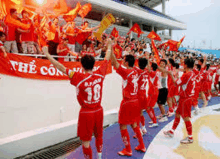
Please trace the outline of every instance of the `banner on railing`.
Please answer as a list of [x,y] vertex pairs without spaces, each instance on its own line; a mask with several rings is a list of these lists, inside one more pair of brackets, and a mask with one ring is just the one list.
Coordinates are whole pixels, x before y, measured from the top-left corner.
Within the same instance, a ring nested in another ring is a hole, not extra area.
[[[63,73],[57,69],[51,64],[49,60],[44,59],[40,59],[24,56],[13,54],[6,54],[9,55],[5,58],[4,58],[2,53],[0,53],[0,74],[4,74],[14,76],[26,78],[36,79],[45,80],[68,80],[68,76]],[[64,62],[63,65],[68,68],[74,71],[79,72],[83,72],[83,70],[80,62]],[[103,61],[96,61],[94,68],[94,71],[98,69],[103,63]],[[111,73],[112,71],[111,63],[109,61],[109,64],[107,70],[107,74]]]

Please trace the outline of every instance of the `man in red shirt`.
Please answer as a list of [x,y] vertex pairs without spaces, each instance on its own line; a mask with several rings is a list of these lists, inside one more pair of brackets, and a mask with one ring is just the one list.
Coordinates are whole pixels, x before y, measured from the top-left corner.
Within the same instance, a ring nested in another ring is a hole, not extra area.
[[139,69],[138,67],[134,67],[135,69],[138,73],[138,96],[140,112],[140,115],[141,127],[142,125],[141,130],[144,136],[147,132],[145,125],[145,119],[143,115],[143,110],[146,109],[147,105],[146,106],[147,102],[148,91],[147,87],[149,86],[149,74],[147,70],[145,69],[148,64],[148,60],[145,58],[140,58],[138,59],[138,63]]
[[6,51],[4,47],[4,43],[6,38],[6,36],[4,32],[0,31],[0,53],[3,53],[5,58],[6,56],[7,58],[7,54]]
[[148,123],[150,124],[152,125],[149,125],[150,128],[155,127],[159,126],[158,125],[155,114],[154,109],[154,107],[157,101],[159,93],[158,87],[159,77],[156,70],[157,70],[158,67],[156,63],[152,63],[151,68],[152,68],[149,73],[149,79],[150,77],[149,83],[148,98],[147,102],[148,101],[146,110],[148,114],[152,121]]
[[190,120],[191,116],[191,108],[193,104],[193,99],[195,95],[196,77],[193,71],[192,72],[194,65],[194,60],[191,58],[187,58],[189,59],[185,59],[184,64],[184,70],[185,72],[181,78],[177,81],[177,85],[181,86],[179,103],[178,107],[176,111],[176,114],[173,125],[171,130],[167,131],[164,132],[165,135],[171,137],[171,139],[174,135],[174,132],[179,124],[180,122],[180,117],[182,117],[185,123],[187,132],[189,136],[179,142],[186,144],[193,143],[192,130],[192,124]]
[[123,86],[122,84],[123,92],[123,100],[122,100],[119,112],[119,120],[118,122],[120,125],[121,136],[126,148],[119,152],[118,153],[119,155],[128,156],[132,156],[132,150],[131,148],[129,135],[127,129],[127,125],[131,125],[131,126],[137,137],[139,142],[139,146],[136,147],[135,150],[143,152],[147,152],[145,147],[140,129],[137,123],[139,120],[140,116],[140,112],[138,100],[138,75],[137,71],[133,68],[135,60],[134,56],[132,55],[127,55],[124,57],[123,64],[124,66],[120,65],[117,60],[115,56],[112,52],[111,56],[112,64],[115,68],[117,73],[122,77],[123,81]]
[[[10,53],[10,52],[14,53],[18,53],[18,50],[16,41],[16,37],[15,32],[17,28],[17,26],[12,24],[6,23],[4,29],[4,31],[7,36],[6,35],[6,40],[4,44],[6,51],[6,52]],[[18,17],[17,14],[17,10],[12,8],[10,10],[10,16],[15,19],[19,18]]]
[[77,99],[81,107],[78,120],[78,129],[77,133],[82,141],[83,152],[86,159],[92,159],[92,150],[90,146],[90,142],[92,138],[92,134],[94,133],[96,140],[96,146],[98,153],[98,158],[101,159],[102,154],[103,138],[103,109],[101,105],[102,93],[103,81],[105,77],[107,69],[108,62],[111,56],[111,47],[112,43],[110,39],[108,42],[108,52],[107,50],[104,63],[97,71],[93,72],[93,67],[95,63],[95,58],[89,55],[85,55],[81,60],[81,63],[85,73],[75,72],[67,68],[57,61],[46,51],[44,52],[47,57],[55,67],[64,73],[68,75],[70,79],[70,83],[77,88]]
[[[79,30],[79,29],[75,27],[75,22],[70,22],[70,24],[67,28],[66,33],[68,40],[69,38],[68,46],[71,52],[75,52],[75,48],[76,38],[78,34]],[[74,60],[75,59],[71,60],[74,61]]]
[[33,54],[37,53],[37,50],[34,45],[34,28],[32,20],[29,18],[29,14],[26,10],[22,10],[22,12],[21,12],[23,19],[22,17],[21,22],[25,24],[29,24],[31,25],[30,29],[26,30],[21,30],[23,29],[18,28],[18,31],[21,32],[21,37],[23,53],[26,54]]
[[65,38],[61,41],[63,41],[62,43],[58,45],[57,50],[58,55],[61,56],[65,56],[67,57],[62,57],[58,58],[59,63],[60,62],[64,62],[65,60],[65,62],[69,61],[69,59],[68,55],[70,54],[75,57],[77,57],[77,54],[71,51],[68,46],[68,40],[69,39]]

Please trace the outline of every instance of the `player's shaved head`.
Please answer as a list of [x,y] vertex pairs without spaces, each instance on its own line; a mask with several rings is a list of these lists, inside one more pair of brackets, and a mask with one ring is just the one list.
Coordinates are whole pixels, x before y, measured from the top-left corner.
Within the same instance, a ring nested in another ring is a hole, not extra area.
[[138,63],[140,69],[145,69],[146,65],[147,67],[148,62],[149,61],[145,58],[139,58]]
[[95,62],[95,58],[93,56],[89,55],[86,55],[81,58],[81,63],[84,69],[87,70],[93,70],[93,69]]
[[124,59],[125,61],[126,62],[127,62],[129,67],[133,67],[135,62],[135,59],[133,55],[126,55]]
[[153,64],[151,66],[153,71],[156,71],[158,67],[159,66],[155,63],[151,63]]
[[188,67],[187,68],[191,69],[195,66],[194,65],[195,62],[193,58],[188,58],[184,60],[184,64]]

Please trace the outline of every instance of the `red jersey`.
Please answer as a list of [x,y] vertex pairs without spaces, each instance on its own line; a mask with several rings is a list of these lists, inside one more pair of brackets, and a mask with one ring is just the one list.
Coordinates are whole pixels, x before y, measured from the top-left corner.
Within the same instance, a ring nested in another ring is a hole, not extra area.
[[140,69],[136,67],[133,68],[138,72],[138,97],[146,97],[148,96],[149,84],[149,75],[148,75],[149,73],[145,70]]
[[[63,44],[59,44],[57,49],[60,50],[67,49],[64,51],[57,54],[60,56],[67,56],[70,50],[68,46],[64,46]],[[64,58],[62,57],[63,58],[59,58],[58,61],[60,62],[64,62]]]
[[15,41],[16,39],[15,30],[16,32],[17,28],[15,25],[6,23],[6,26],[4,27],[4,31],[7,36],[6,37],[6,41]]
[[66,33],[74,34],[76,35],[72,36],[67,35],[68,41],[69,39],[69,44],[75,44],[76,40],[77,34],[79,31],[79,29],[77,28],[73,28],[69,26],[66,31]]
[[70,78],[70,83],[75,86],[76,86],[77,90],[77,99],[81,107],[87,109],[91,110],[94,109],[101,107],[102,94],[103,82],[106,74],[108,63],[108,61],[105,61],[101,67],[96,71],[92,73],[86,73],[72,72],[71,70],[67,69],[66,71],[69,76],[72,74],[73,74],[72,78]]
[[195,95],[196,81],[196,77],[193,71],[189,71],[191,72],[186,73],[185,72],[182,76],[177,82],[178,85],[181,86],[180,89],[180,94],[179,92],[180,98],[184,98],[191,97]]
[[21,41],[34,41],[34,27],[32,21],[30,19],[26,20],[27,19],[22,19],[21,22],[25,24],[31,24],[31,26],[28,33],[21,33]]
[[155,93],[158,89],[159,76],[158,75],[157,71],[151,71],[149,74],[149,79],[150,77],[149,83],[149,87],[148,94],[155,94]]
[[123,98],[124,100],[137,99],[138,85],[138,75],[137,71],[133,68],[132,69],[128,69],[125,67],[121,65],[120,65],[118,69],[116,71],[123,79],[122,87],[123,91]]

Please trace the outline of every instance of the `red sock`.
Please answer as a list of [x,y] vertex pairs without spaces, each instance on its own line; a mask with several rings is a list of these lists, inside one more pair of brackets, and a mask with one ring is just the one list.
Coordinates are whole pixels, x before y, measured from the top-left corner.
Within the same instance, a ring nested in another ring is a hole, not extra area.
[[149,116],[153,122],[153,123],[157,123],[156,118],[154,111],[154,109],[152,108],[148,109],[147,108],[147,112]]
[[131,150],[130,139],[127,129],[123,129],[125,130],[121,130],[121,134],[122,140],[126,148],[126,150],[130,152],[131,151],[133,150]]
[[174,96],[173,108],[173,109],[177,107],[177,105],[176,98]]
[[141,125],[144,126],[145,126],[145,119],[143,115],[141,117]]
[[185,121],[186,128],[189,136],[192,136],[192,126],[191,121]]
[[139,143],[141,147],[145,147],[143,140],[143,138],[141,134],[141,132],[139,126],[138,126],[134,128],[133,129],[133,130],[135,133],[138,139]]
[[97,139],[96,137],[96,144],[97,152],[100,153],[102,152],[103,144],[103,138],[102,137],[98,137]]
[[173,113],[172,112],[174,111],[172,107],[169,107],[169,112]]
[[175,130],[179,124],[180,122],[180,118],[175,117],[175,119],[173,125],[172,130]]
[[83,146],[83,151],[85,159],[92,159],[92,151],[91,147],[87,148],[86,149],[83,145],[82,148]]

